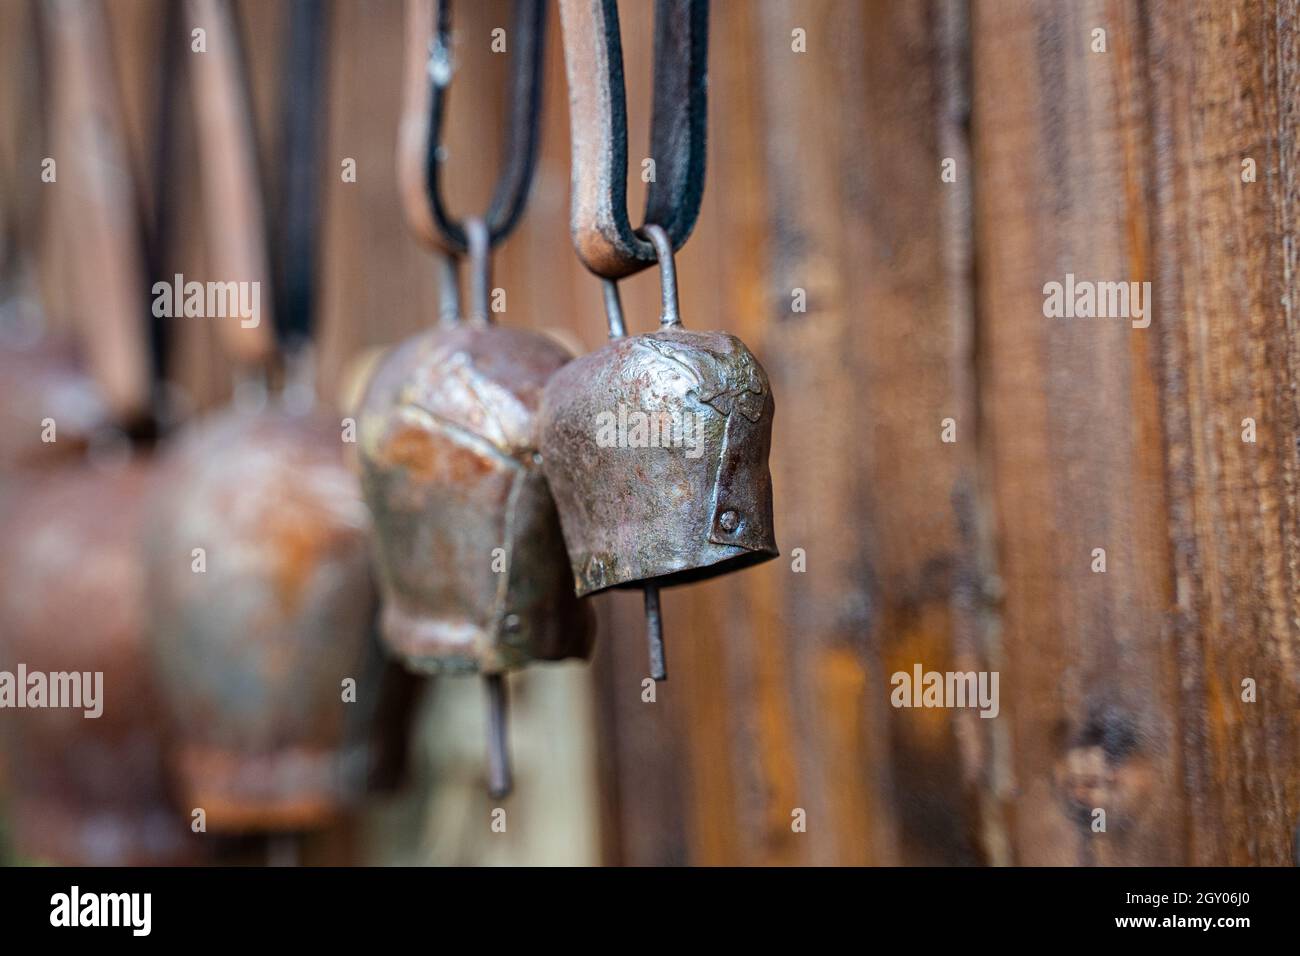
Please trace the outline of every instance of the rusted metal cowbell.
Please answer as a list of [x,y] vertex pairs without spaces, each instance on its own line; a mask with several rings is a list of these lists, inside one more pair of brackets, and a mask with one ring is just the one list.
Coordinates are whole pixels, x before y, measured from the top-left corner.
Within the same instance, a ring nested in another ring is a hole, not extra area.
[[612,342],[567,364],[548,382],[540,409],[541,447],[545,470],[560,516],[578,596],[618,587],[647,588],[652,677],[666,677],[659,626],[657,589],[734,571],[776,557],[768,460],[774,404],[767,376],[750,350],[737,337],[721,331],[690,332],[681,327],[671,247],[662,229],[652,225],[646,229],[659,254],[663,304],[659,331],[625,338],[616,298],[610,302]]
[[301,830],[325,825],[362,796],[374,756],[371,725],[383,665],[371,633],[376,601],[369,569],[369,520],[355,475],[344,464],[340,431],[333,418],[313,413],[295,413],[277,405],[258,413],[227,411],[198,424],[169,452],[149,537],[153,658],[177,726],[176,764],[187,807],[204,808],[209,829],[224,831]]
[[[20,858],[71,865],[160,865],[190,862],[198,855],[187,812],[170,804],[163,763],[166,721],[146,653],[146,587],[140,524],[149,505],[148,462],[137,460],[111,466],[74,465],[35,476],[3,504],[5,533],[0,541],[0,670],[16,679],[25,671],[25,685],[11,688],[26,696],[22,710],[9,698],[0,714],[0,733],[10,789],[6,814]],[[44,685],[44,706],[32,708],[37,687]],[[80,706],[50,707],[56,686],[62,702]],[[71,698],[65,696],[76,678],[82,682]]]
[[385,359],[369,385],[357,426],[365,493],[376,523],[376,559],[383,601],[381,634],[412,669],[430,673],[487,675],[491,718],[490,787],[495,796],[510,789],[505,753],[503,673],[535,661],[587,656],[592,642],[592,618],[570,586],[558,518],[538,461],[536,413],[545,382],[571,358],[556,341],[529,331],[499,327],[486,321],[486,309],[476,309],[476,318],[430,330],[402,344]]

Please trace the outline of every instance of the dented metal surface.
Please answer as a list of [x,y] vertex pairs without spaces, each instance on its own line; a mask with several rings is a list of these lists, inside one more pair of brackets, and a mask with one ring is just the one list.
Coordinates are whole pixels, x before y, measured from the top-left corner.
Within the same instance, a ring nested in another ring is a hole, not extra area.
[[583,595],[621,585],[675,585],[753,565],[778,555],[773,528],[771,480],[767,465],[774,405],[768,378],[751,352],[736,337],[724,332],[696,332],[670,326],[650,334],[618,339],[560,369],[546,388],[541,411],[541,447],[546,474],[560,514],[577,593]]
[[[274,409],[254,415],[231,410],[199,423],[170,450],[155,490],[157,506],[147,537],[152,608],[151,643],[155,665],[176,723],[175,763],[186,803],[206,809],[209,828],[223,830],[300,829],[323,825],[361,796],[376,759],[371,723],[383,669],[371,630],[376,600],[368,562],[370,521],[355,477],[344,464],[340,431],[332,419]],[[346,699],[345,680],[355,681],[355,703]]]
[[542,335],[477,322],[427,332],[403,344],[386,359],[370,384],[357,424],[364,486],[376,525],[376,562],[383,596],[382,631],[386,642],[415,668],[426,672],[494,674],[534,661],[587,656],[592,640],[592,618],[570,588],[559,524],[538,460],[535,416],[545,382],[570,359],[562,347]]

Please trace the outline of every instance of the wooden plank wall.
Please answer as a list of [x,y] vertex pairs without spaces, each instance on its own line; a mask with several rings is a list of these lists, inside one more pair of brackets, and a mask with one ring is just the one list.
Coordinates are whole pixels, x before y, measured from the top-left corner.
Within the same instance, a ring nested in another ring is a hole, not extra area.
[[[1176,632],[1183,693],[1181,730],[1187,792],[1186,853],[1193,863],[1300,863],[1300,687],[1297,605],[1297,454],[1300,426],[1295,385],[1300,368],[1293,309],[1296,269],[1297,72],[1300,67],[1295,3],[1200,4],[1185,9],[1168,3],[1150,14],[1153,162],[1152,266],[1159,283],[1158,307],[1167,318],[1158,340],[1171,519],[1170,538]],[[1253,445],[1241,441],[1244,418],[1255,419],[1260,434]],[[1242,680],[1258,682],[1258,702],[1242,704]],[[1243,161],[1256,164],[1257,180],[1243,183]]]
[[[711,21],[709,172],[700,226],[679,259],[685,323],[739,333],[765,363],[778,399],[772,462],[782,558],[760,568],[665,595],[670,681],[642,702],[645,655],[637,596],[604,597],[589,713],[598,746],[593,793],[606,862],[640,864],[1293,863],[1300,810],[1300,557],[1296,543],[1299,419],[1295,321],[1298,64],[1295,3],[1276,0],[716,0]],[[330,389],[353,353],[419,330],[435,313],[433,267],[403,229],[393,174],[403,16],[397,0],[337,0],[334,13],[321,368]],[[511,323],[554,330],[583,349],[603,341],[599,289],[567,244],[567,115],[557,16],[551,10],[544,151],[529,213],[497,261]],[[449,140],[457,209],[482,205],[499,148],[500,82],[455,87]],[[988,721],[968,711],[891,708],[890,675],[920,662],[928,670],[998,670],[1001,713]],[[1079,280],[1152,283],[1152,322],[1045,317],[1044,283]],[[634,170],[648,140],[651,4],[622,3]],[[275,4],[244,3],[262,129],[269,135],[279,16]],[[508,21],[505,3],[459,4],[464,75],[491,70],[487,31]],[[205,403],[225,398],[228,377],[201,329],[180,344],[186,385]],[[623,283],[630,326],[648,329],[656,314],[653,275]],[[358,182],[339,181],[341,158],[357,159]],[[112,5],[139,19],[152,0]],[[1256,681],[1256,701],[1241,700],[1245,678]],[[1106,832],[1094,832],[1094,808],[1106,810]],[[1256,441],[1241,440],[1245,418],[1255,420]]]
[[[1295,336],[1289,312],[1293,258],[1295,48],[1293,3],[977,3],[972,25],[977,273],[980,384],[1006,598],[1001,622],[1013,794],[1006,824],[1016,859],[1028,863],[1291,863],[1297,822],[1295,542]],[[1081,279],[1151,282],[1154,312],[1149,329],[1116,319],[1044,320],[1042,285],[1069,272]],[[1093,806],[1108,807],[1109,829],[1102,839],[1087,824]],[[1107,571],[1093,573],[1092,549],[1106,548]],[[1258,423],[1255,443],[1242,441],[1246,417]],[[1255,703],[1241,699],[1247,677],[1258,683]],[[1106,30],[1106,52],[1093,52],[1095,29]],[[1257,179],[1243,182],[1244,159],[1254,159]]]
[[[1179,699],[1172,612],[1156,338],[1173,317],[1162,313],[1148,330],[1121,319],[1051,319],[1044,317],[1044,284],[1072,273],[1080,280],[1150,281],[1147,173],[1153,161],[1146,123],[1144,35],[1132,8],[1079,5],[978,4],[973,25],[975,210],[981,395],[1006,596],[1002,611],[1003,717],[1010,726],[1014,793],[1007,809],[1009,838],[1018,861],[1030,863],[1178,863],[1184,815],[1178,741]],[[1099,806],[1107,811],[1107,834],[1094,840],[1091,811]],[[1091,29],[1106,29],[1107,53],[1092,53]],[[1105,549],[1106,572],[1094,572],[1094,549]]]

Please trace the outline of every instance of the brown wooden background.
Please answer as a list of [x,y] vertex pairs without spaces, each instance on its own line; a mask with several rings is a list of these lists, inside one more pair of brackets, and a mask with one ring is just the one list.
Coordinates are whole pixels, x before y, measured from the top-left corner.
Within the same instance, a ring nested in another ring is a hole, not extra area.
[[[1297,545],[1300,421],[1295,290],[1300,49],[1295,3],[1239,1],[717,0],[712,12],[708,183],[697,233],[679,256],[685,323],[737,332],[763,360],[778,399],[772,465],[782,559],[722,580],[666,594],[671,679],[651,705],[640,700],[645,657],[637,596],[601,597],[601,644],[592,667],[597,775],[590,786],[607,863],[718,864],[1284,864],[1296,862],[1300,798],[1300,549]],[[397,0],[335,0],[324,220],[322,377],[334,384],[352,354],[414,332],[435,317],[434,266],[403,228],[394,175],[403,14]],[[508,291],[506,322],[558,331],[586,349],[603,340],[599,289],[567,244],[567,115],[557,16],[551,10],[543,154],[526,220],[498,257],[496,282]],[[459,4],[461,72],[452,95],[451,171],[461,212],[481,206],[499,153],[500,65],[488,51],[489,29],[509,22],[505,3]],[[156,0],[112,0],[109,10],[138,164],[145,163],[160,5]],[[994,669],[1001,673],[1001,714],[890,708],[889,675],[919,662],[929,669]],[[1091,280],[1152,282],[1155,320],[1143,331],[1123,321],[1045,319],[1042,286],[1070,272]],[[276,2],[241,3],[268,168],[276,156],[275,84],[284,8]],[[648,140],[651,4],[622,3],[634,170]],[[201,323],[178,344],[178,376],[202,403],[224,398],[230,374]],[[176,271],[203,272],[192,140],[172,181],[184,224]],[[624,283],[630,325],[646,330],[656,317],[654,276]],[[50,253],[40,258],[46,300],[66,314],[68,262]],[[1107,809],[1107,833],[1090,832],[1091,807]],[[357,183],[339,181],[342,158],[357,160]],[[1242,679],[1258,682],[1258,702],[1241,702]],[[1258,442],[1240,440],[1245,417],[1257,420]],[[1092,550],[1106,549],[1107,573],[1092,573]],[[807,833],[791,832],[793,809],[807,811]],[[943,418],[956,420],[956,442],[940,441]],[[805,549],[807,572],[792,572],[792,549]],[[3,0],[5,20],[23,19],[22,4]],[[806,289],[807,311],[791,311],[793,289]],[[794,29],[806,30],[807,53],[791,51]],[[946,157],[956,160],[956,183],[939,176]],[[1246,157],[1257,163],[1257,182],[1240,178]],[[1097,27],[1106,30],[1106,53],[1090,49]]]

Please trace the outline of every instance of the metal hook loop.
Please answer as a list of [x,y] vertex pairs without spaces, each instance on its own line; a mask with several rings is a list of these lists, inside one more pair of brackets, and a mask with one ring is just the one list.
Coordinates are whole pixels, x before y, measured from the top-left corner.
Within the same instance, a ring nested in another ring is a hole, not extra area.
[[489,233],[485,222],[480,217],[468,217],[464,224],[468,247],[468,295],[470,306],[467,315],[461,309],[460,276],[461,257],[441,252],[437,253],[439,298],[439,322],[444,327],[453,327],[465,320],[491,324],[492,318],[489,302],[491,291],[492,259]]
[[[652,224],[645,227],[637,233],[647,239],[655,253],[660,266],[661,305],[660,328],[682,327],[673,248],[666,230],[658,225]],[[604,302],[609,328],[609,336],[612,340],[627,336],[625,319],[616,280],[607,278],[602,280]]]
[[491,281],[491,247],[489,230],[484,220],[477,217],[470,217],[465,224],[469,249],[469,298],[470,302],[469,319],[476,322],[489,323],[491,319],[489,304]]
[[665,228],[656,224],[648,224],[641,231],[649,240],[655,251],[660,271],[661,299],[661,310],[660,323],[662,328],[681,327],[681,322],[673,246]]

